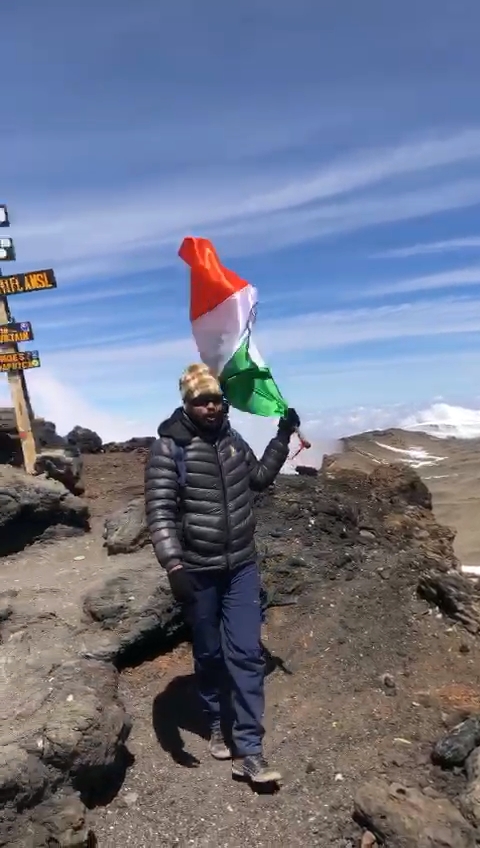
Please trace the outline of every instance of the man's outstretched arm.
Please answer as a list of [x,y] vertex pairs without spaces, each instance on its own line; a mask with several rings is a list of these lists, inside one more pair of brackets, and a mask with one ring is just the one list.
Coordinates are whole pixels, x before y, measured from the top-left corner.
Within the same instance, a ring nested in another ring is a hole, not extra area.
[[161,438],[152,445],[145,469],[145,500],[147,525],[156,556],[161,565],[168,573],[181,562],[182,550],[177,531],[177,508],[179,485],[178,472],[175,460],[173,456],[170,440]]
[[290,439],[293,433],[300,425],[300,420],[295,410],[289,409],[284,417],[280,419],[277,434],[268,444],[260,460],[258,460],[249,446],[245,443],[246,457],[250,475],[250,486],[253,491],[261,492],[272,484],[283,466],[288,456]]

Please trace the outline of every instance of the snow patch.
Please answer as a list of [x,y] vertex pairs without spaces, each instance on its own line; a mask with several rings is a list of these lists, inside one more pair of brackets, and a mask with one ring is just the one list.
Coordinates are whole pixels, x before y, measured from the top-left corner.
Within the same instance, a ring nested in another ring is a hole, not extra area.
[[379,447],[401,455],[398,460],[407,464],[412,468],[417,469],[426,466],[436,465],[438,463],[443,461],[448,457],[431,455],[425,449],[417,447],[413,447],[409,449],[404,449],[391,446],[377,441],[376,443]]
[[480,566],[476,565],[461,565],[461,572],[468,576],[476,577],[480,577]]

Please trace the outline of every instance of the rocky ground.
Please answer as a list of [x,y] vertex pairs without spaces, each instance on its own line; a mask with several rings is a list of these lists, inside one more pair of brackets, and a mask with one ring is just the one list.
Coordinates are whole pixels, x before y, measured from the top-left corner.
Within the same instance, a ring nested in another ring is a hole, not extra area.
[[[184,630],[148,546],[131,554],[108,557],[102,545],[103,517],[142,493],[143,452],[86,455],[83,480],[92,517],[90,534],[37,543],[22,552],[3,557],[0,578],[2,713],[0,720],[0,801],[4,807],[0,844],[25,848],[98,845],[104,848],[124,846],[231,846],[316,845],[328,848],[355,848],[375,845],[368,828],[389,848],[469,848],[476,844],[477,803],[471,792],[467,803],[465,761],[474,786],[480,732],[474,728],[454,761],[430,761],[434,743],[464,716],[480,713],[479,597],[474,585],[456,574],[451,535],[436,524],[429,508],[429,495],[416,476],[381,466],[370,476],[339,470],[317,477],[284,479],[258,502],[260,554],[271,608],[264,635],[269,661],[267,725],[269,754],[286,774],[281,792],[260,796],[230,778],[228,765],[210,761],[199,721]],[[418,596],[419,585],[423,594],[440,602],[450,618]]]
[[480,506],[480,490],[478,483],[480,476],[480,439],[437,438],[427,434],[395,429],[358,434],[342,440],[344,452],[337,460],[338,467],[372,469],[380,463],[394,463],[415,469],[432,493],[434,511],[439,521],[456,531],[455,550],[460,561],[466,565],[480,565],[480,525],[478,521]]

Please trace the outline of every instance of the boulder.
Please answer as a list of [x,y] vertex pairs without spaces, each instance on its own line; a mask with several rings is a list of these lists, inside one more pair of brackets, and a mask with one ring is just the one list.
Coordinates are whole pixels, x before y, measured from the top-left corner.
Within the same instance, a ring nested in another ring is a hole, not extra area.
[[83,462],[81,454],[78,448],[72,446],[67,448],[54,448],[45,450],[37,456],[35,467],[36,474],[45,474],[48,478],[56,480],[60,482],[73,494],[80,495],[84,493],[84,488],[81,483],[81,478],[83,467]]
[[[0,431],[0,464],[9,464],[18,467],[23,467],[23,456],[21,442],[16,427],[14,414],[12,422],[1,420],[2,428]],[[57,434],[55,424],[40,418],[34,419],[32,427],[38,453],[46,449],[60,450],[66,447],[66,440]],[[4,429],[7,425],[10,429]]]
[[461,623],[469,632],[476,634],[480,632],[480,592],[478,587],[470,580],[455,569],[441,569],[437,568],[426,572],[420,576],[418,590],[422,597],[439,608],[445,614]]
[[155,437],[149,437],[135,437],[123,442],[109,442],[104,445],[104,451],[108,453],[118,453],[116,452],[124,453],[136,451],[148,451],[155,440]]
[[77,446],[82,454],[96,454],[102,452],[103,445],[101,437],[94,431],[77,425],[68,434],[66,439],[69,444]]
[[303,465],[296,465],[295,468],[296,471],[299,475],[315,477],[319,475],[319,470],[315,467]]
[[105,797],[106,786],[110,792],[121,783],[129,760],[125,746],[131,723],[117,694],[118,673],[111,664],[79,656],[78,649],[81,639],[69,623],[54,614],[30,614],[33,605],[11,597],[9,614],[0,625],[0,637],[2,644],[2,702],[0,706],[0,796],[3,814],[0,823],[0,845],[26,845],[25,834],[33,834],[31,846],[70,845],[88,845],[89,835],[84,816],[85,808]]
[[23,464],[23,455],[20,440],[17,434],[0,431],[0,465],[7,464],[13,465],[20,468]]
[[457,725],[445,736],[435,744],[432,754],[432,761],[436,764],[444,768],[451,768],[463,766],[465,762],[474,749],[480,745],[480,716],[470,716],[464,721]]
[[175,641],[187,634],[180,606],[174,602],[165,572],[160,568],[152,552],[144,551],[140,560],[128,558],[119,574],[87,593],[83,602],[84,619],[90,628],[83,649],[86,656],[109,661],[121,666],[148,652],[153,648],[157,654],[168,650]]
[[474,829],[466,820],[448,798],[427,796],[417,789],[395,784],[390,785],[383,781],[376,779],[364,785],[357,791],[354,802],[354,819],[377,837],[381,844],[385,844],[392,848],[449,848],[475,848],[476,842]]
[[53,526],[59,527],[76,528],[83,530],[89,530],[89,513],[87,505],[68,491],[60,482],[39,477],[32,477],[20,470],[9,466],[0,466],[0,555],[19,551],[29,544],[43,537],[45,532]]
[[142,548],[150,542],[145,513],[145,504],[143,498],[135,498],[124,507],[119,509],[106,519],[104,527],[104,543],[109,554],[132,553]]
[[46,449],[58,449],[65,448],[67,443],[65,438],[61,437],[56,430],[56,425],[52,422],[47,421],[41,418],[36,418],[33,423],[33,431],[38,451],[40,452]]
[[[47,803],[41,805],[34,810],[29,825],[29,830],[31,841],[27,844],[40,848],[83,848],[94,848],[97,844],[94,834],[86,820],[87,811],[85,806],[81,801],[77,793],[61,791],[52,796]],[[15,843],[11,848],[26,848],[23,840],[19,843]]]
[[375,499],[388,502],[393,505],[401,503],[421,507],[431,512],[432,506],[432,497],[429,489],[414,470],[391,465],[383,465],[377,467],[369,476],[370,483],[375,493]]
[[480,748],[476,748],[469,756],[466,762],[465,766],[468,782],[466,790],[460,798],[460,806],[463,813],[478,828],[480,825]]

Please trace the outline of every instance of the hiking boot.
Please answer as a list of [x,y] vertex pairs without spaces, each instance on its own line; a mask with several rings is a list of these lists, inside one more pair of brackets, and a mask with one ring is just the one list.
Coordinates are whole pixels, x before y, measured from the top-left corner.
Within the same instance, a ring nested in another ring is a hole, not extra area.
[[209,751],[212,757],[218,760],[224,760],[231,759],[231,752],[226,743],[220,726],[214,726],[211,730],[210,740],[208,745]]
[[232,777],[247,780],[254,784],[259,784],[280,783],[282,778],[281,773],[276,769],[270,766],[265,758],[260,754],[256,754],[247,756],[243,758],[235,758],[232,764]]

